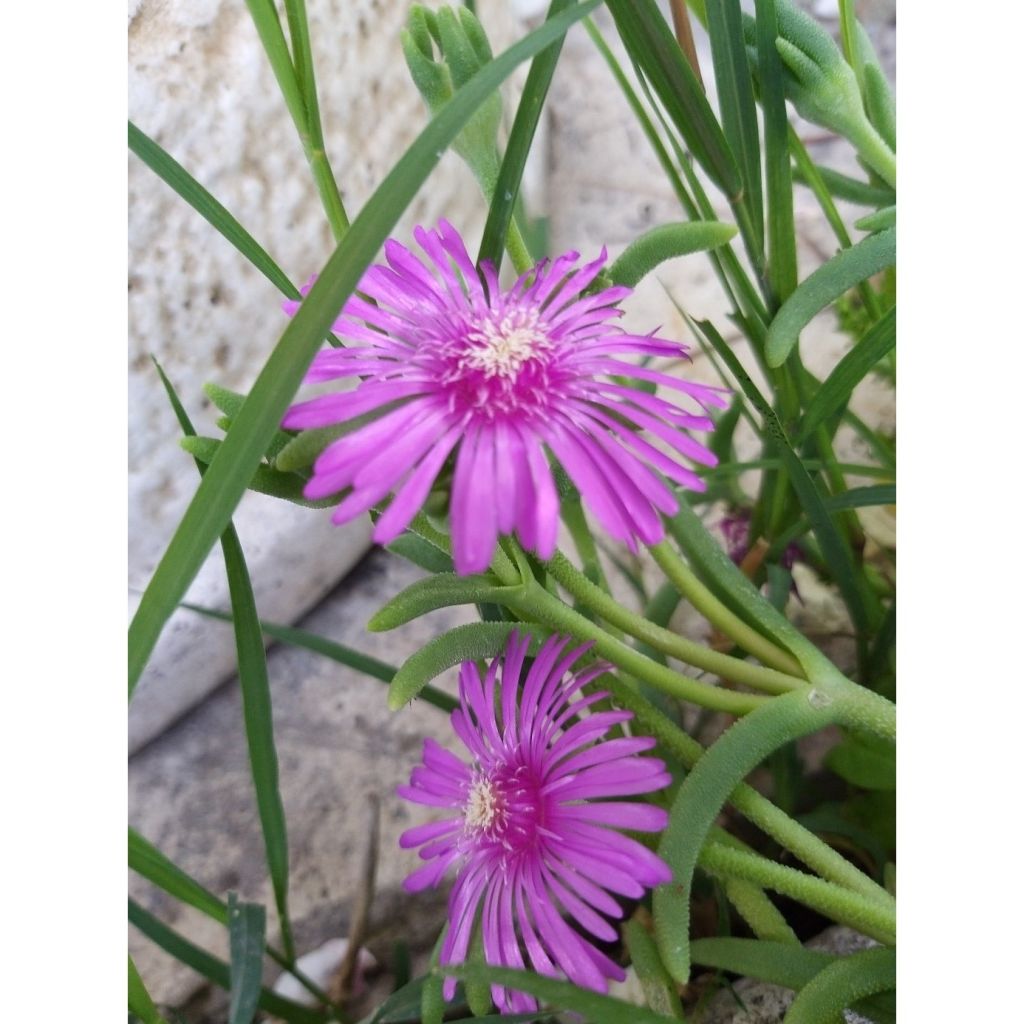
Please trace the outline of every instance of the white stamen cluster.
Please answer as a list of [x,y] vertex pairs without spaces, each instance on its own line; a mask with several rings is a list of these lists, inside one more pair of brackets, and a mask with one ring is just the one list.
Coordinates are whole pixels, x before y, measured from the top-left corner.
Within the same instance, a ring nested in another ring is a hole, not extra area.
[[504,817],[504,810],[499,794],[490,779],[480,775],[472,784],[464,809],[464,818],[467,829],[475,831],[485,831],[491,827],[497,819]]
[[482,371],[487,378],[498,376],[508,379],[514,379],[523,365],[551,346],[550,341],[534,322],[517,322],[518,318],[507,315],[499,321],[485,320],[466,337],[470,344],[462,357],[462,365],[468,369]]

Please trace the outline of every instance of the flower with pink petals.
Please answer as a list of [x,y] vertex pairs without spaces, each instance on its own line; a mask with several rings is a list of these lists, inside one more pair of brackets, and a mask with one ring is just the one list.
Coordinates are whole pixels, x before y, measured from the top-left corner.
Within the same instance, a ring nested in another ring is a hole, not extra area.
[[[624,972],[587,937],[610,942],[618,936],[606,917],[621,918],[623,911],[612,894],[632,899],[671,879],[671,870],[657,855],[616,829],[658,833],[668,823],[666,810],[647,803],[617,799],[660,790],[672,781],[660,759],[636,756],[656,744],[652,737],[603,738],[609,730],[632,719],[631,711],[588,709],[607,692],[580,693],[607,665],[571,671],[590,644],[566,651],[569,637],[548,638],[522,680],[531,637],[512,634],[503,657],[493,661],[483,680],[473,661],[461,665],[460,706],[451,715],[452,726],[473,759],[470,765],[428,738],[424,743],[423,762],[397,792],[410,801],[450,811],[450,817],[407,830],[399,839],[403,848],[421,847],[419,857],[429,862],[405,879],[405,888],[412,893],[438,884],[450,868],[457,872],[449,900],[449,925],[440,954],[441,965],[464,963],[478,920],[485,961],[494,966],[529,968],[549,976],[564,976],[579,986],[606,992],[608,979],[624,980]],[[531,1012],[537,1005],[529,995],[495,986],[491,992],[501,1012]],[[445,999],[454,993],[455,979],[446,980]]]
[[[608,255],[576,269],[578,252],[538,264],[503,292],[491,264],[474,265],[459,234],[444,220],[436,230],[415,229],[425,261],[393,239],[385,245],[386,264],[370,266],[333,328],[347,346],[318,353],[305,380],[361,379],[355,390],[319,396],[292,406],[282,424],[293,431],[332,426],[368,416],[371,421],[330,444],[317,460],[304,494],[316,500],[345,492],[332,520],[344,523],[393,496],[375,526],[374,539],[383,545],[397,538],[421,508],[450,457],[453,461],[450,513],[454,564],[460,574],[483,571],[491,561],[499,535],[515,533],[524,547],[548,559],[556,547],[559,499],[548,456],[559,462],[604,530],[630,547],[660,541],[665,533],[659,513],[675,514],[679,503],[665,480],[700,491],[705,484],[682,460],[713,466],[716,457],[686,432],[713,428],[708,409],[726,405],[722,390],[676,378],[619,357],[685,356],[685,346],[649,335],[633,335],[612,324],[631,289],[613,286],[587,295]],[[675,391],[696,404],[689,411],[644,390],[636,381]]]

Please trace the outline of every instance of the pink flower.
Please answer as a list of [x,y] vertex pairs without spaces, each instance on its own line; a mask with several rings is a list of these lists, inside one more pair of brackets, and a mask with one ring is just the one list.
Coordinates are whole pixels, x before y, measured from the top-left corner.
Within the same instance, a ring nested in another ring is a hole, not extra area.
[[[590,802],[652,792],[672,781],[661,760],[636,756],[656,744],[649,736],[602,740],[608,730],[633,718],[629,711],[583,712],[608,693],[598,692],[571,699],[608,667],[599,664],[577,673],[569,672],[589,645],[565,652],[569,637],[551,637],[542,646],[524,681],[521,672],[531,638],[512,635],[503,658],[495,660],[482,681],[474,662],[463,663],[460,679],[460,707],[451,714],[452,725],[473,759],[470,766],[429,738],[424,743],[423,763],[397,792],[412,802],[449,809],[451,817],[405,831],[399,842],[403,848],[420,847],[420,857],[429,862],[405,879],[405,889],[413,892],[438,884],[450,867],[458,873],[449,900],[449,925],[440,956],[441,965],[464,962],[478,913],[485,959],[490,965],[532,969],[548,976],[564,975],[579,986],[606,992],[608,978],[623,980],[624,972],[585,936],[611,942],[618,934],[605,917],[622,918],[622,909],[611,893],[632,899],[671,879],[671,871],[659,857],[615,829],[657,833],[665,827],[668,814],[661,808],[635,801]],[[502,1012],[530,1012],[537,1006],[529,995],[493,987],[495,1003]],[[445,999],[454,993],[455,979],[446,980]]]
[[[606,254],[576,270],[578,252],[540,263],[503,293],[493,267],[485,262],[478,273],[459,234],[444,220],[436,231],[414,231],[427,263],[393,239],[384,246],[388,265],[372,265],[358,286],[362,295],[350,297],[333,330],[351,346],[320,352],[311,366],[306,382],[362,378],[355,390],[317,397],[291,407],[282,423],[288,429],[307,429],[340,424],[368,414],[372,421],[331,444],[318,459],[304,494],[313,499],[347,492],[332,516],[336,524],[348,521],[395,494],[375,528],[374,539],[384,545],[399,536],[420,509],[450,456],[454,459],[450,512],[455,569],[460,575],[484,570],[491,561],[499,534],[516,533],[523,546],[548,559],[556,547],[559,499],[546,452],[559,461],[603,529],[636,551],[638,540],[655,544],[665,535],[659,513],[675,514],[678,501],[664,478],[697,491],[705,486],[682,458],[713,467],[716,457],[684,431],[713,429],[707,409],[726,405],[722,391],[628,363],[617,356],[685,356],[685,346],[656,337],[631,335],[609,322],[622,315],[617,305],[631,290],[617,286],[583,296],[606,261]],[[689,412],[622,379],[656,384],[693,399],[699,410]],[[663,452],[641,436],[645,430],[667,448]]]

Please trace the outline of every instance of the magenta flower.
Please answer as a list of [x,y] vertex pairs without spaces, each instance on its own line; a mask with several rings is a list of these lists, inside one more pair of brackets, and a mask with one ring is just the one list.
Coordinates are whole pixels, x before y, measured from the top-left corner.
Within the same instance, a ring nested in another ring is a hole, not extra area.
[[[623,911],[611,892],[631,899],[672,878],[668,866],[644,846],[614,829],[656,832],[666,827],[667,813],[661,808],[635,801],[590,801],[646,793],[666,787],[672,780],[661,760],[636,756],[656,743],[649,736],[601,740],[610,729],[633,718],[629,711],[583,712],[608,693],[598,692],[571,699],[608,667],[599,664],[576,673],[569,672],[590,644],[565,652],[569,637],[553,637],[544,642],[524,681],[521,672],[531,638],[512,635],[503,658],[494,660],[483,681],[474,662],[463,663],[460,678],[460,707],[451,714],[452,725],[474,761],[470,766],[429,738],[424,741],[423,762],[397,792],[412,802],[449,809],[451,817],[407,830],[399,840],[403,848],[421,847],[420,857],[429,862],[404,880],[410,893],[438,884],[450,867],[458,873],[449,898],[449,926],[440,954],[441,965],[464,962],[478,915],[485,959],[491,965],[531,969],[551,977],[563,974],[577,985],[604,992],[609,978],[623,980],[624,972],[585,936],[611,942],[618,934],[604,917],[622,918]],[[537,1005],[530,996],[495,986],[491,993],[502,1012],[531,1012]],[[444,998],[451,999],[456,983],[448,978]]]
[[[577,252],[541,263],[502,292],[492,265],[476,269],[459,234],[443,220],[435,232],[417,228],[414,234],[428,261],[391,239],[385,245],[387,264],[370,267],[333,328],[349,346],[318,353],[306,378],[308,383],[359,377],[355,390],[321,396],[293,406],[282,421],[287,429],[305,429],[337,425],[368,415],[372,421],[332,443],[318,458],[304,494],[319,499],[347,491],[332,517],[339,524],[394,496],[375,526],[374,540],[385,545],[398,536],[421,508],[450,455],[454,462],[450,507],[454,563],[459,574],[483,571],[491,561],[499,534],[516,533],[524,546],[546,559],[555,552],[559,499],[546,452],[559,461],[603,529],[636,551],[637,539],[652,544],[664,537],[660,513],[675,514],[678,500],[663,478],[699,491],[705,484],[681,459],[712,466],[716,457],[684,431],[712,429],[708,408],[725,406],[722,391],[631,364],[618,356],[685,356],[685,346],[656,337],[631,335],[609,322],[622,315],[617,305],[631,290],[615,286],[584,297],[606,260],[606,254],[576,270]],[[671,389],[694,401],[698,410],[689,411],[622,381],[627,378]],[[664,446],[664,451],[640,435],[645,430]]]

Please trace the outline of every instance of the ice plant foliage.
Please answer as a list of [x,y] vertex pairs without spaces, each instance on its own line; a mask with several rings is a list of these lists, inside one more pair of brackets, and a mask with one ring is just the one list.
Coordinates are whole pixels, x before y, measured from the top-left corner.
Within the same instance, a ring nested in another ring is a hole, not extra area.
[[[358,378],[356,389],[317,397],[291,407],[282,423],[289,429],[327,427],[367,417],[370,421],[333,442],[319,457],[304,494],[311,499],[345,493],[332,518],[344,523],[394,495],[375,527],[375,540],[385,544],[399,536],[422,506],[450,456],[454,459],[450,506],[454,562],[459,574],[483,571],[491,561],[499,534],[516,533],[521,543],[544,559],[554,554],[560,502],[547,452],[560,463],[605,531],[632,548],[663,539],[661,514],[677,512],[677,499],[665,480],[700,491],[704,483],[682,460],[714,466],[715,456],[686,432],[713,428],[708,409],[725,405],[722,391],[630,363],[629,357],[685,356],[685,345],[652,336],[629,334],[613,323],[630,288],[613,286],[587,295],[608,255],[578,268],[576,251],[540,263],[503,292],[492,265],[475,267],[459,234],[443,219],[436,230],[414,230],[426,261],[393,239],[384,246],[387,264],[370,267],[333,328],[346,345],[317,355],[306,378],[309,383]],[[692,403],[689,411],[626,380],[678,392]],[[642,433],[660,441],[657,448]]]
[[[581,689],[607,669],[602,665],[571,671],[589,645],[567,650],[569,637],[548,638],[522,679],[530,638],[513,634],[503,657],[493,661],[483,679],[472,661],[461,666],[460,705],[451,715],[452,726],[472,758],[468,765],[428,737],[424,742],[423,762],[398,793],[410,801],[450,811],[448,818],[406,830],[399,841],[404,848],[420,847],[420,857],[429,862],[405,879],[405,889],[414,892],[439,883],[450,868],[457,872],[449,903],[449,925],[439,958],[442,965],[465,961],[475,927],[479,926],[485,960],[492,965],[533,970],[553,977],[562,974],[580,986],[605,992],[608,978],[622,980],[625,973],[587,937],[609,942],[618,936],[606,917],[621,918],[623,911],[612,893],[632,899],[672,878],[668,866],[645,847],[615,830],[658,832],[667,825],[667,812],[646,803],[617,799],[662,789],[672,781],[661,760],[637,756],[655,745],[651,737],[604,738],[611,728],[631,720],[631,711],[588,709],[608,693],[581,694]],[[537,1007],[531,996],[494,986],[495,1005],[504,1012],[529,1012]],[[456,982],[448,978],[444,996],[450,999]]]

